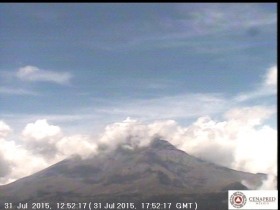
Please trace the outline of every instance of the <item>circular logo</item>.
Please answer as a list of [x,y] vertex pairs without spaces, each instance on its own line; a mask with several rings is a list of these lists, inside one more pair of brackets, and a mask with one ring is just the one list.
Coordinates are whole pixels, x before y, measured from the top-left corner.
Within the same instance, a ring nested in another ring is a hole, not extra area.
[[232,194],[230,198],[230,203],[231,203],[233,207],[238,208],[242,208],[246,203],[247,199],[245,195],[241,192],[236,192]]

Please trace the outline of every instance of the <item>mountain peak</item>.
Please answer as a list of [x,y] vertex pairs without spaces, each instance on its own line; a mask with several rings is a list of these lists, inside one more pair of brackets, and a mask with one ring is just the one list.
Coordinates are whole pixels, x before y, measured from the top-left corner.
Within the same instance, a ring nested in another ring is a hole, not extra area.
[[170,143],[168,141],[157,138],[155,139],[151,142],[150,147],[158,149],[166,149],[173,150],[177,150],[177,148]]

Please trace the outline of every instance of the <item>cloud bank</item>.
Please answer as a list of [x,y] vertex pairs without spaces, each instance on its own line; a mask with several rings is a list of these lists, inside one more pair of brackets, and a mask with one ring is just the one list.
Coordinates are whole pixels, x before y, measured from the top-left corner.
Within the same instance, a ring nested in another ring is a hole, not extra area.
[[[30,123],[23,129],[21,138],[22,146],[17,146],[14,141],[8,141],[4,139],[11,130],[7,124],[1,121],[1,136],[0,157],[1,165],[8,169],[9,173],[0,172],[2,177],[2,184],[30,174],[73,154],[78,154],[85,157],[99,152],[98,147],[105,144],[108,150],[115,149],[119,144],[131,149],[138,147],[146,146],[157,136],[167,140],[180,149],[190,154],[214,163],[234,169],[244,171],[255,173],[265,173],[270,175],[268,182],[263,184],[266,189],[276,188],[275,184],[272,180],[277,175],[277,131],[269,126],[263,124],[264,120],[270,118],[276,111],[263,107],[255,106],[253,107],[237,108],[230,110],[224,114],[224,121],[215,121],[209,116],[204,116],[199,118],[189,126],[183,127],[173,120],[157,121],[148,124],[135,120],[129,118],[121,122],[117,122],[107,126],[99,138],[93,139],[89,136],[81,135],[66,136],[58,126],[51,125],[45,120],[39,120],[33,123]],[[30,164],[24,164],[27,160]],[[270,186],[273,182],[275,186]]]

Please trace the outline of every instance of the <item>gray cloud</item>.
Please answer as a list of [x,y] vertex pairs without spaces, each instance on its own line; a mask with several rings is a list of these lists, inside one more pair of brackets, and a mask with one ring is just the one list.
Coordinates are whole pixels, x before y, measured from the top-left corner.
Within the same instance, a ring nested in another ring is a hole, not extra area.
[[[253,4],[249,3],[243,4],[229,3],[225,4],[221,3],[185,3],[183,4],[175,4],[174,7],[173,15],[155,14],[156,18],[141,21],[137,20],[131,20],[122,24],[118,24],[114,27],[112,27],[105,33],[106,43],[103,42],[104,38],[94,42],[94,46],[107,50],[121,49],[134,47],[143,48],[156,47],[160,48],[171,47],[193,47],[193,41],[186,41],[190,38],[194,38],[198,36],[208,36],[207,39],[209,39],[211,35],[218,35],[226,33],[231,34],[233,30],[236,31],[243,31],[251,36],[255,36],[260,30],[258,29],[277,23],[277,13],[269,13],[262,8],[259,4]],[[235,43],[234,46],[228,47],[224,47],[220,49],[211,42],[211,51],[222,52],[226,50],[231,50],[236,47],[244,47],[244,44]],[[118,37],[112,41],[111,36]],[[198,51],[205,51],[205,48]],[[172,5],[170,8],[173,9]]]
[[10,162],[5,159],[4,158],[2,154],[0,152],[0,178],[3,177],[4,177],[10,173],[11,171],[11,166],[12,166]]

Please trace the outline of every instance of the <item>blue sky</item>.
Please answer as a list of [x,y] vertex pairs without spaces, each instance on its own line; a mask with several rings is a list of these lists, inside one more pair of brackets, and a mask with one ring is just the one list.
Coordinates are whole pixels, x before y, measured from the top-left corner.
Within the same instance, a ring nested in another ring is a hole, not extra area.
[[90,129],[130,117],[142,120],[176,119],[186,124],[203,115],[209,115],[217,118],[226,110],[236,106],[253,105],[275,106],[275,95],[271,94],[240,102],[234,99],[237,95],[258,91],[269,68],[276,65],[276,3],[242,4],[238,3],[226,4],[185,3],[167,4],[160,3],[114,4],[2,4],[0,8],[0,40],[1,50],[0,64],[1,78],[0,94],[1,119],[21,129],[25,123],[43,118],[55,123],[65,124],[65,129],[72,127]]
[[277,8],[275,3],[147,3],[90,4],[80,3],[71,4],[53,3],[0,3],[0,179],[0,185],[8,183],[43,169],[75,153],[84,156],[96,153],[99,143],[106,144],[111,148],[123,143],[128,148],[145,145],[156,136],[160,136],[189,154],[229,168],[255,173],[266,173],[270,176],[260,189],[276,189],[277,159],[277,37]]

